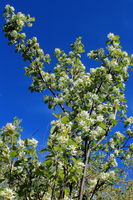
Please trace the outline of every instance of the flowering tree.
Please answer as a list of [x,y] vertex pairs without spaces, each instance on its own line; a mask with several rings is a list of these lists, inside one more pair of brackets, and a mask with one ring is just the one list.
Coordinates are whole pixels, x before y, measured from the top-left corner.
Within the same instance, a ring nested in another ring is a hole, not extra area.
[[38,142],[34,139],[30,139],[22,140],[19,133],[21,129],[19,126],[20,121],[16,118],[13,123],[7,123],[5,127],[3,127],[0,133],[0,156],[1,154],[0,163],[0,169],[1,173],[0,174],[1,186],[2,188],[0,192],[0,197],[3,197],[4,200],[19,199],[32,199],[33,195],[35,200],[36,199],[40,199],[43,197],[44,193],[44,189],[46,184],[44,167],[38,160],[37,154],[35,148]]
[[[31,91],[41,92],[45,90],[49,90],[49,95],[44,97],[44,101],[48,104],[49,109],[55,109],[60,106],[60,114],[54,113],[56,120],[52,121],[50,133],[46,148],[40,152],[46,151],[47,155],[43,162],[40,163],[36,153],[37,140],[32,139],[21,140],[19,132],[18,120],[16,118],[13,123],[9,123],[1,130],[0,137],[0,150],[2,156],[0,160],[1,178],[1,182],[2,188],[0,192],[1,198],[6,199],[24,199],[29,200],[33,199],[54,200],[83,200],[100,199],[99,194],[103,194],[112,187],[120,182],[121,176],[125,165],[128,164],[133,152],[133,144],[129,141],[133,136],[133,117],[127,117],[126,113],[127,109],[126,100],[124,94],[125,85],[124,83],[128,78],[128,66],[132,64],[132,59],[128,56],[127,52],[123,51],[120,45],[119,36],[109,33],[107,43],[107,48],[90,51],[87,55],[88,57],[98,61],[99,67],[90,69],[90,72],[87,72],[81,60],[81,55],[84,51],[84,46],[81,41],[81,37],[77,38],[75,42],[71,45],[71,51],[67,54],[62,50],[56,48],[54,54],[57,60],[56,64],[51,72],[46,68],[44,71],[44,65],[49,65],[51,60],[50,55],[43,52],[38,43],[36,36],[28,40],[26,34],[21,31],[26,25],[31,26],[35,19],[20,12],[15,14],[13,6],[7,5],[4,12],[6,23],[3,30],[9,41],[9,45],[13,44],[15,47],[15,51],[20,53],[25,61],[29,61],[29,66],[25,68],[26,75],[32,78],[32,82],[30,88]],[[119,123],[123,124],[123,130],[121,133],[116,126]],[[109,197],[104,198],[109,200]]]

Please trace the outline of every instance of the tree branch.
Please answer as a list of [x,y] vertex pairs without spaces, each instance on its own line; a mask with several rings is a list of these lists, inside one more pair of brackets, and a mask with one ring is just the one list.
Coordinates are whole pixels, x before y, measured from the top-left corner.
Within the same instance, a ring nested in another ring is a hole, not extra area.
[[[39,73],[40,77],[42,80],[46,85],[48,89],[52,94],[54,97],[58,97],[57,96],[53,91],[47,84],[43,78],[43,77],[40,70],[39,69]],[[68,112],[64,107],[63,105],[59,103],[58,105],[59,105],[63,112]]]
[[[88,161],[92,150],[95,150],[98,145],[106,138],[109,131],[112,127],[111,125],[106,132],[106,134],[102,136],[102,137],[97,143],[95,147],[91,148],[89,148],[86,154],[85,163],[85,165],[82,178],[81,183],[79,194],[79,200],[82,200],[83,196],[83,189],[84,187],[86,174],[88,165]],[[117,113],[117,110],[115,110],[115,117]]]

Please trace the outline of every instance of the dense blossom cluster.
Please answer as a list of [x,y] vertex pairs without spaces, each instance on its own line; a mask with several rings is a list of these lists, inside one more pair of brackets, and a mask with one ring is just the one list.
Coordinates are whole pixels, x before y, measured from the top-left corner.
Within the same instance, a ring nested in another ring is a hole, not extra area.
[[5,188],[1,191],[0,196],[2,196],[3,199],[8,200],[14,200],[15,199],[15,195],[13,191],[12,190],[8,188]]
[[[30,62],[29,66],[25,67],[26,75],[32,77],[32,83],[29,90],[40,92],[46,89],[49,91],[49,95],[45,96],[44,99],[50,109],[56,109],[58,105],[62,111],[58,114],[53,115],[58,119],[52,120],[50,133],[46,148],[40,152],[47,152],[44,161],[40,164],[36,151],[37,142],[34,138],[23,140],[20,138],[17,124],[9,122],[1,132],[0,139],[0,152],[2,152],[2,172],[1,176],[5,185],[0,193],[0,197],[8,200],[9,193],[11,193],[10,200],[24,199],[63,200],[84,200],[97,198],[98,191],[111,184],[117,184],[120,177],[119,163],[132,156],[133,144],[128,143],[126,147],[127,142],[133,135],[132,125],[133,121],[133,117],[126,117],[127,107],[124,92],[125,86],[124,82],[128,79],[128,70],[131,60],[127,53],[121,49],[119,37],[110,32],[108,35],[107,48],[94,50],[90,51],[86,56],[100,62],[100,67],[94,68],[90,68],[90,72],[86,72],[86,68],[81,60],[81,55],[84,51],[84,47],[79,36],[71,46],[71,51],[67,54],[59,48],[55,49],[54,54],[57,60],[57,64],[53,67],[53,71],[44,70],[44,64],[50,64],[50,58],[49,54],[44,54],[37,41],[36,37],[29,39],[26,38],[26,34],[21,32],[25,25],[31,26],[34,18],[19,12],[16,15],[13,7],[7,5],[4,12],[6,23],[3,29],[10,44],[14,44],[17,52],[21,53],[22,57]],[[119,130],[114,133],[113,128],[120,121],[126,126],[122,134]]]

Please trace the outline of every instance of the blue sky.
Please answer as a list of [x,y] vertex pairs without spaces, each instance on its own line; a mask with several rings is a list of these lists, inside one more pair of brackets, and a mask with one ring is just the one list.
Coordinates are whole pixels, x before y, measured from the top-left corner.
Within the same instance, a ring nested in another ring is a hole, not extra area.
[[[37,19],[33,27],[25,29],[28,37],[37,36],[41,46],[44,50],[44,52],[52,54],[55,48],[60,48],[66,51],[70,50],[69,45],[74,41],[76,37],[81,36],[83,37],[83,42],[85,45],[86,53],[93,49],[100,48],[105,46],[106,36],[110,31],[121,36],[121,43],[123,47],[129,54],[133,53],[133,0],[113,0],[109,1],[105,0],[100,1],[96,0],[91,1],[89,0],[39,0],[2,0],[0,4],[0,13],[1,17],[0,24],[1,30],[4,22],[2,15],[5,5],[9,4],[15,7],[16,11],[20,11],[29,14]],[[35,139],[39,139],[41,147],[46,143],[46,139],[49,133],[50,122],[53,118],[52,113],[43,102],[43,95],[38,93],[32,93],[28,90],[31,80],[25,76],[23,67],[28,66],[28,64],[23,61],[20,55],[14,53],[14,48],[7,45],[7,41],[2,31],[0,31],[1,44],[0,47],[0,55],[1,63],[0,72],[1,76],[0,81],[0,126],[4,126],[6,122],[11,122],[14,116],[23,119],[22,125],[24,128],[22,138],[29,137],[36,131]],[[126,96],[128,100],[129,114],[133,116],[133,103],[132,105],[133,97],[133,71],[129,78],[126,89]],[[93,63],[84,58],[83,61],[89,71],[89,67],[93,67]]]

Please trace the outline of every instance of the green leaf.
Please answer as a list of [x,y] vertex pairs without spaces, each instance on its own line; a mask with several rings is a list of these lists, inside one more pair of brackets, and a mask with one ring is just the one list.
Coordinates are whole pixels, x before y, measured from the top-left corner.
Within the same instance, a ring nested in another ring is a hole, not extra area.
[[119,105],[115,105],[115,107],[117,110],[121,110]]
[[93,140],[92,143],[93,147],[95,147],[97,143],[95,143],[97,142]]
[[44,164],[48,165],[49,167],[52,163],[52,159],[46,159],[44,162]]
[[117,35],[115,35],[113,40],[117,40],[115,41],[119,40],[120,37]]
[[109,40],[105,42],[107,43],[105,44],[110,44],[112,42]]
[[118,66],[119,67],[115,67],[115,71],[120,71],[120,67]]
[[73,156],[72,159],[75,164],[76,162],[76,160]]
[[17,152],[15,151],[11,151],[10,154],[11,158],[13,158],[17,156]]
[[28,138],[27,140],[26,138],[24,141],[25,146],[28,146],[29,142]]
[[68,196],[69,194],[69,188],[65,187],[67,188],[64,188],[65,195]]
[[51,127],[50,132],[51,134],[55,132],[56,128],[56,126],[52,126],[52,129]]
[[61,117],[59,116],[61,115],[53,113],[53,115],[57,118]]
[[47,148],[43,148],[45,149],[40,150],[39,153],[44,153],[42,152],[48,151]]
[[115,86],[119,88],[124,86],[123,85],[122,83],[117,83],[119,84],[115,84],[117,85]]
[[62,147],[56,146],[54,148],[55,151],[62,151]]
[[72,176],[72,180],[77,183],[77,176]]
[[23,151],[27,154],[31,154],[30,155],[34,153],[34,149],[32,148],[28,148],[30,149],[26,149]]
[[77,142],[75,142],[71,139],[69,139],[68,142],[69,145],[74,145],[77,149],[78,147],[79,146],[75,143]]
[[66,124],[70,121],[68,117],[66,116],[65,116],[61,118],[62,123]]
[[100,123],[99,126],[104,129],[107,129],[107,127],[104,123]]
[[117,125],[117,121],[115,120],[113,120],[111,121],[113,126],[116,126]]
[[38,157],[36,152],[34,152],[33,155],[33,157],[37,159]]

